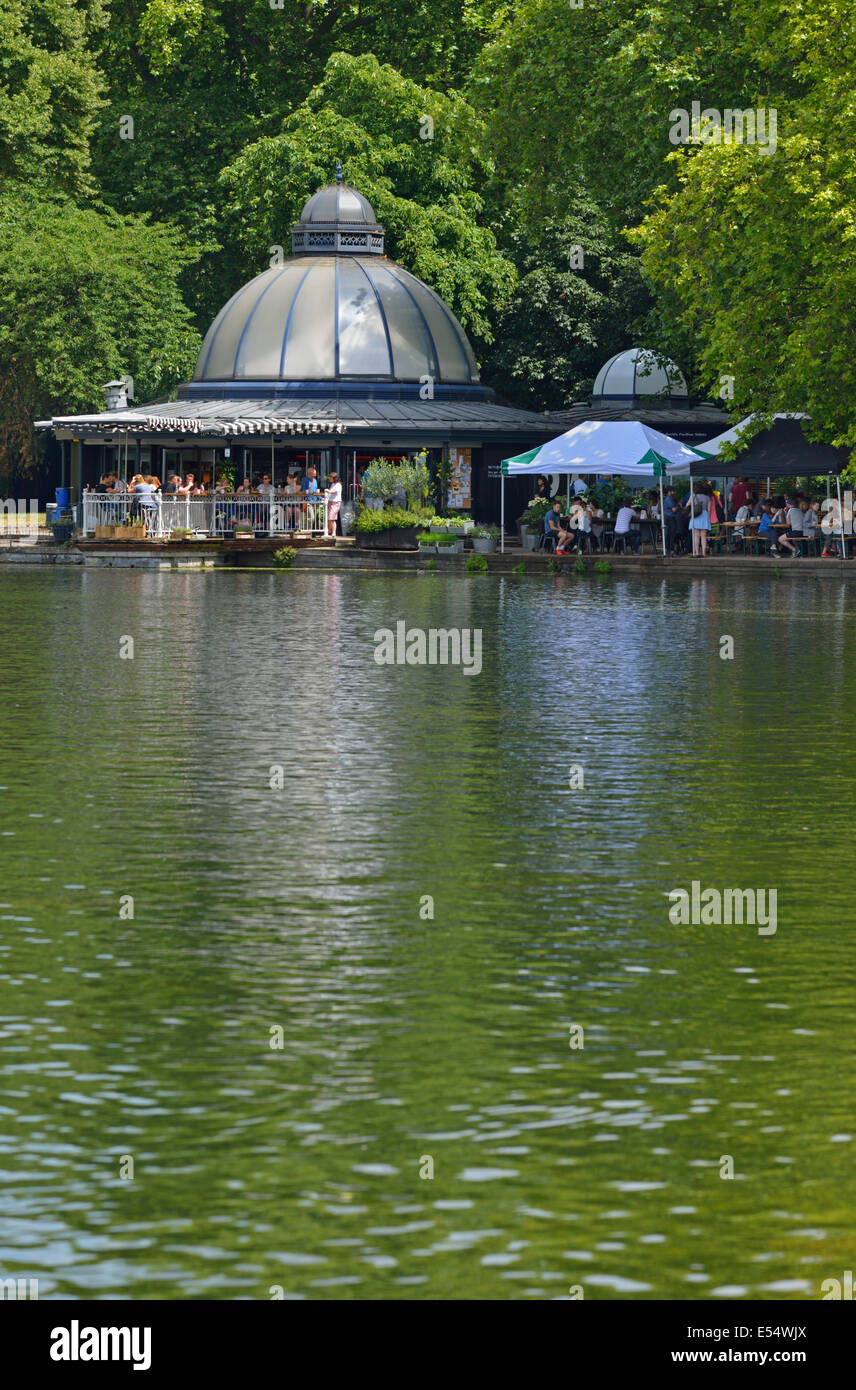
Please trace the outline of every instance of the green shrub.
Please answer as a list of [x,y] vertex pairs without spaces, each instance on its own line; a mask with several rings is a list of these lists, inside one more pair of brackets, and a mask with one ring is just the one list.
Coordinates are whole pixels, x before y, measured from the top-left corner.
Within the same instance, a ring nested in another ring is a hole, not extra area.
[[437,561],[436,557],[432,557],[427,563],[426,568],[430,570],[437,570]]
[[512,567],[512,573],[520,575],[525,575],[527,572],[526,561],[522,561]]
[[385,501],[390,500],[401,485],[396,465],[383,457],[372,459],[362,477],[362,487],[364,496],[368,497],[381,498]]
[[587,569],[585,562],[581,556],[579,556],[574,566],[574,573],[579,576],[586,575]]
[[498,539],[500,535],[500,528],[492,525],[479,525],[472,530],[471,537],[485,540],[490,539]]
[[594,569],[596,573],[608,575],[612,573],[612,566],[610,561],[605,559],[601,559],[595,562]]
[[274,566],[278,568],[285,569],[290,568],[293,564],[298,552],[296,548],[288,546],[284,546],[274,552],[272,557]]
[[552,500],[535,498],[531,501],[524,512],[517,520],[522,524],[535,526],[542,522],[547,513],[552,507]]
[[468,556],[466,562],[466,571],[471,574],[482,573],[488,571],[488,562],[486,556],[474,553]]
[[361,509],[355,521],[355,530],[359,533],[378,533],[389,529],[408,528],[418,525],[420,520],[416,513],[405,509],[392,507],[385,507],[380,511],[367,508]]
[[455,546],[460,538],[456,536],[439,533],[432,533],[433,539],[440,549],[451,548]]

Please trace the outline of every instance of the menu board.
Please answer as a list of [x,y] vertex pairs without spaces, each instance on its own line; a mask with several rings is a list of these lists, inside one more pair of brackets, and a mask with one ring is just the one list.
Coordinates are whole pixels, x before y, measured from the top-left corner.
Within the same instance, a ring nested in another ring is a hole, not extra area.
[[450,469],[447,496],[447,506],[451,508],[469,510],[472,504],[471,486],[472,474],[472,453],[471,448],[450,447],[449,458]]

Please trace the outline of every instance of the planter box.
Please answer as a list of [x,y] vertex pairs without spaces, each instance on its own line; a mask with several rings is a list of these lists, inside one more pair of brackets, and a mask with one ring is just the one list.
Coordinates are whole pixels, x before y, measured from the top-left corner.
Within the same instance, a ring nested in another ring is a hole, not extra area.
[[372,549],[415,549],[417,526],[402,528],[395,528],[379,532],[368,533],[364,532],[356,532],[356,544],[359,548]]
[[424,553],[429,554],[436,554],[440,548],[436,544],[426,543],[419,543],[418,547],[420,554]]
[[497,548],[497,539],[492,537],[484,538],[473,537],[472,542],[473,550],[477,553],[487,555],[495,553]]
[[138,542],[146,539],[145,526],[141,525],[137,526],[116,526],[108,529],[112,530],[112,535],[111,539],[115,541]]
[[450,545],[437,546],[437,551],[438,555],[449,554],[459,554],[463,552],[464,548],[464,539],[461,537],[455,539],[454,543]]

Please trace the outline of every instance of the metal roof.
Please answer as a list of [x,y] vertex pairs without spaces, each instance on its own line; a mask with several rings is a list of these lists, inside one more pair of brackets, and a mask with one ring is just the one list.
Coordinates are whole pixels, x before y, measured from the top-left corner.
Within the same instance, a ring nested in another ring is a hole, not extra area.
[[338,437],[371,434],[449,438],[464,435],[499,439],[522,434],[542,439],[559,432],[559,427],[548,416],[487,401],[464,401],[445,399],[399,401],[365,398],[277,398],[261,399],[189,399],[88,415],[60,416],[37,422],[36,429],[50,429],[66,437],[74,435],[185,436],[201,437],[318,436]]

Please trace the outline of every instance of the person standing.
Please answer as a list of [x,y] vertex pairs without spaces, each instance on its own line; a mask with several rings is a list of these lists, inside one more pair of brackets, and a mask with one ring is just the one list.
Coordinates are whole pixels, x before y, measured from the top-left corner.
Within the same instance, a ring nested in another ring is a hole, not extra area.
[[671,555],[675,552],[677,535],[677,517],[678,507],[674,487],[670,486],[665,489],[663,507],[663,521],[667,553]]
[[731,516],[736,519],[736,513],[747,503],[748,491],[747,480],[743,477],[738,477],[733,483],[728,495],[728,501]]
[[690,521],[690,528],[692,532],[693,548],[693,555],[705,557],[707,553],[707,545],[710,526],[710,498],[707,489],[711,486],[706,483],[702,483],[698,491],[693,493]]
[[328,505],[327,516],[327,525],[328,533],[331,537],[335,537],[342,496],[342,484],[338,473],[332,471],[329,481],[330,485],[325,491]]

